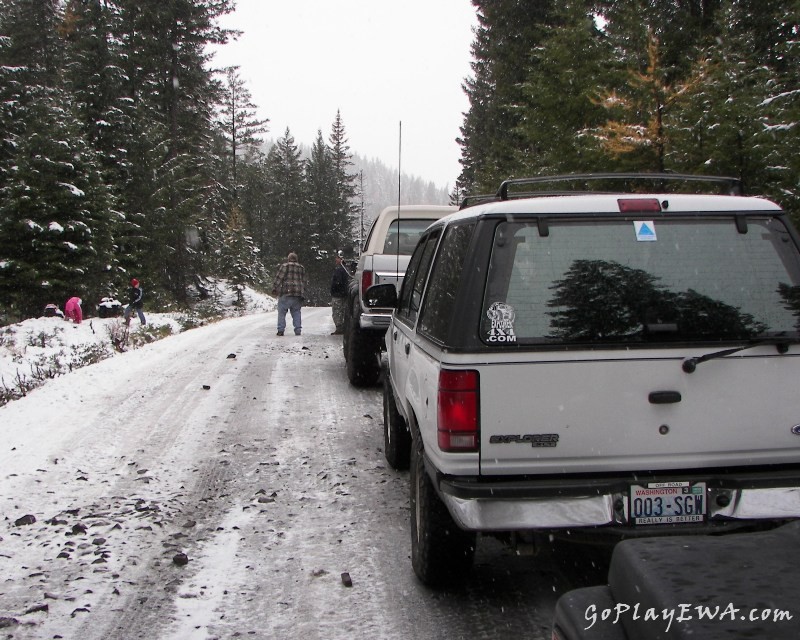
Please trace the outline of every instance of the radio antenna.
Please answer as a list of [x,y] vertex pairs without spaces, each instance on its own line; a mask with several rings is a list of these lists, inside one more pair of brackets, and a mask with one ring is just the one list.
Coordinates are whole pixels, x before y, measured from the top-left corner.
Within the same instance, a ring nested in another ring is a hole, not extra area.
[[402,120],[399,123],[398,148],[398,183],[397,204],[396,227],[396,232],[397,236],[396,241],[396,270],[398,282],[400,277],[399,272],[399,257],[400,253],[399,249],[400,241],[400,218],[401,196],[401,184],[402,138]]

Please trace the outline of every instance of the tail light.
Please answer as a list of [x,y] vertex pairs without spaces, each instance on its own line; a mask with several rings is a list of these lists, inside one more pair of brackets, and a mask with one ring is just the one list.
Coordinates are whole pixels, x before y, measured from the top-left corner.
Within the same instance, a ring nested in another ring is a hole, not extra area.
[[479,379],[478,372],[473,370],[441,370],[439,376],[438,403],[438,445],[441,450],[447,452],[477,452],[479,447],[479,420],[478,415],[479,393]]
[[662,208],[657,198],[627,198],[625,199],[618,199],[619,212],[624,213],[656,213],[661,212]]
[[363,270],[361,277],[361,288],[362,296],[364,296],[368,288],[373,285],[373,272],[370,270]]

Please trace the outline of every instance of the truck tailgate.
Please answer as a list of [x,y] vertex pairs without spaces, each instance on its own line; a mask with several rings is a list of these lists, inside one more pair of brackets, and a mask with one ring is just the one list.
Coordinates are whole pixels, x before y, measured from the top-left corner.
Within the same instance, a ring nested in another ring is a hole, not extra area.
[[372,268],[374,275],[373,284],[384,284],[393,283],[399,289],[410,259],[409,255],[394,255],[386,254],[372,256]]
[[681,355],[666,359],[663,352],[627,352],[627,356],[593,353],[588,359],[563,361],[550,354],[538,360],[480,366],[480,468],[483,475],[588,473],[683,469],[800,462],[800,436],[792,428],[800,423],[800,396],[795,385],[800,373],[799,355],[777,355],[773,347],[748,350],[740,357],[721,358],[702,363],[693,374],[681,370]]

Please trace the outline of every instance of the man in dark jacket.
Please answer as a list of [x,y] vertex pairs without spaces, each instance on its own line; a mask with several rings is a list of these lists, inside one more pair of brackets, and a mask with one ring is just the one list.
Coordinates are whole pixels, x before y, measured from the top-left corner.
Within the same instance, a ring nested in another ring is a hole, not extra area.
[[331,335],[343,334],[344,330],[345,308],[349,284],[351,277],[343,263],[342,251],[336,255],[330,291],[332,298],[332,314],[335,330]]
[[143,291],[138,280],[134,277],[131,281],[129,291],[129,303],[124,312],[124,319],[127,326],[130,322],[130,317],[133,311],[136,311],[142,325],[146,324],[146,320],[143,311]]

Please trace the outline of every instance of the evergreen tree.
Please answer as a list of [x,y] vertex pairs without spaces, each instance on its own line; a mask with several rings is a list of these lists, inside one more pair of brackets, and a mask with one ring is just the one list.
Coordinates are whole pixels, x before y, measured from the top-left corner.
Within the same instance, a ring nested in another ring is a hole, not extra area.
[[206,44],[224,42],[228,34],[217,26],[216,19],[233,9],[229,0],[120,0],[122,37],[129,52],[126,70],[134,106],[134,128],[139,143],[131,149],[131,162],[137,165],[130,192],[130,207],[141,222],[141,245],[133,245],[145,272],[158,275],[157,282],[179,300],[183,300],[196,271],[204,268],[203,258],[187,244],[187,231],[215,218],[212,208],[219,205],[218,183],[211,174],[213,165],[212,118],[218,88],[206,66],[208,55],[205,51]]
[[349,227],[349,220],[341,215],[341,196],[337,181],[338,174],[332,151],[326,144],[321,131],[319,131],[305,167],[305,177],[309,212],[311,220],[308,238],[311,259],[304,263],[312,285],[311,298],[324,302],[329,296],[329,277],[336,251],[350,246],[352,242]]
[[247,235],[244,223],[244,217],[236,204],[228,216],[227,225],[223,232],[222,240],[216,253],[218,261],[216,272],[223,277],[227,278],[237,292],[237,301],[240,307],[243,303],[242,293],[245,285],[263,286],[265,282],[265,276],[263,266],[258,256],[258,250],[255,246],[251,237]]
[[64,60],[64,84],[73,98],[83,137],[96,153],[99,161],[102,178],[108,189],[114,211],[110,219],[114,250],[106,257],[114,273],[107,294],[119,295],[127,282],[126,267],[130,267],[126,255],[119,250],[119,242],[136,236],[137,230],[123,212],[126,192],[130,181],[131,166],[128,157],[132,127],[131,101],[126,94],[126,81],[121,67],[125,54],[115,33],[119,30],[120,10],[114,3],[102,0],[67,0],[64,22],[59,30],[65,40],[66,50]]
[[125,92],[125,81],[120,64],[124,55],[114,34],[115,26],[120,14],[112,5],[101,0],[68,0],[65,19],[60,30],[66,41],[65,83],[73,96],[85,136],[95,149],[102,152],[109,182],[124,182],[127,162],[125,147],[127,141],[125,137],[130,129],[127,96]]
[[39,87],[29,89],[30,105],[25,109],[26,126],[17,143],[16,163],[9,182],[0,193],[0,281],[0,296],[9,307],[25,314],[36,314],[49,302],[66,300],[70,295],[80,295],[88,300],[99,300],[111,287],[111,212],[108,193],[102,181],[96,156],[80,136],[78,123],[60,108],[66,96],[60,91]]
[[265,173],[271,193],[265,208],[267,220],[267,264],[271,267],[281,263],[291,251],[297,252],[301,263],[308,262],[308,250],[309,218],[304,179],[304,164],[294,139],[287,126],[284,136],[278,140],[267,156],[265,163]]
[[702,48],[715,40],[719,34],[718,12],[723,0],[601,0],[599,8],[607,21],[606,32],[615,48],[617,59],[624,67],[644,71],[650,63],[649,48],[652,37],[659,42],[660,67],[666,83],[670,85],[677,84],[690,73],[692,65]]
[[356,185],[358,174],[352,170],[353,162],[343,121],[340,112],[337,112],[329,138],[329,151],[334,172],[335,186],[335,201],[334,218],[332,224],[333,239],[338,247],[351,246],[356,235],[356,230],[358,226],[358,208],[355,202],[358,193]]
[[776,199],[794,215],[796,222],[800,222],[800,158],[796,151],[800,143],[800,84],[797,77],[800,66],[800,3],[772,0],[756,3],[744,0],[738,3],[740,19],[732,23],[740,28],[750,26],[754,34],[752,46],[752,62],[767,62],[770,78],[765,78],[763,64],[757,70],[764,81],[761,85],[764,89],[758,108],[760,128],[755,137],[756,154],[763,169],[763,179],[757,183],[748,176],[748,182],[759,192]]
[[8,172],[14,163],[16,141],[24,129],[24,114],[31,97],[28,88],[33,86],[56,87],[58,83],[58,67],[56,62],[61,56],[61,47],[57,37],[57,27],[61,18],[57,2],[50,0],[7,0],[0,5],[0,186],[6,180],[11,179]]
[[256,115],[256,106],[252,101],[252,97],[245,83],[238,74],[238,67],[230,67],[224,70],[225,77],[221,93],[222,100],[217,120],[217,124],[225,143],[225,156],[228,161],[224,164],[229,168],[230,182],[235,201],[239,183],[239,177],[237,171],[237,160],[249,149],[253,149],[260,141],[259,134],[266,132],[268,119],[258,119]]
[[269,202],[273,195],[271,186],[268,181],[265,157],[262,153],[254,151],[246,156],[246,161],[242,164],[240,174],[241,190],[238,201],[240,207],[244,215],[246,229],[253,239],[254,245],[258,250],[261,263],[267,258],[267,252],[269,232],[268,215]]
[[651,31],[647,42],[648,62],[646,70],[630,69],[628,75],[628,83],[623,87],[609,91],[601,97],[600,103],[608,112],[610,117],[597,131],[596,136],[600,144],[608,155],[619,160],[617,166],[623,169],[657,172],[664,172],[666,168],[666,157],[670,136],[666,124],[669,113],[681,93],[688,90],[686,86],[674,88],[667,81],[668,74],[661,64],[659,40]]
[[606,39],[598,28],[591,0],[567,0],[553,13],[553,24],[546,27],[542,45],[533,52],[527,78],[521,88],[523,97],[517,109],[520,123],[516,130],[522,142],[515,155],[516,161],[526,175],[554,174],[585,170],[589,167],[601,166],[600,155],[583,132],[590,131],[604,120],[605,113],[593,100],[599,86],[603,86],[614,77],[616,65]]
[[62,21],[61,4],[60,0],[6,0],[0,8],[1,31],[8,39],[3,48],[3,65],[16,67],[16,73],[20,82],[27,85],[56,86],[58,82],[63,51],[63,46],[58,34],[58,28]]
[[[786,57],[798,56],[786,29],[785,5],[777,2],[759,3],[756,8],[752,3],[733,0],[720,9],[721,37],[705,50],[696,63],[694,74],[698,79],[682,97],[678,117],[673,124],[680,137],[675,155],[682,170],[730,175],[741,179],[747,192],[769,195],[791,209],[797,210],[797,176],[800,168],[789,148],[796,147],[798,133],[794,124],[798,115],[796,65],[786,66]],[[762,30],[773,34],[767,38]],[[783,47],[787,53],[777,53]]]
[[464,88],[470,103],[458,141],[462,148],[460,184],[470,193],[495,191],[502,180],[514,176],[518,172],[517,154],[524,144],[518,131],[523,115],[516,107],[523,102],[522,84],[529,76],[529,61],[534,50],[540,45],[552,18],[553,9],[556,3],[552,0],[472,0],[478,11],[478,26],[472,48],[473,62],[473,77],[465,81]]
[[19,0],[9,5],[11,12],[2,14],[2,30],[12,26],[11,36],[4,40],[0,52],[2,66],[17,65],[10,83],[2,89],[6,107],[3,112],[4,149],[0,185],[0,297],[4,306],[15,314],[36,314],[48,303],[77,294],[90,300],[98,299],[108,291],[113,261],[111,254],[113,235],[111,197],[103,182],[101,167],[97,154],[84,138],[69,94],[61,86],[61,73],[46,66],[63,57],[63,48],[56,31],[60,18],[57,3],[33,3]]
[[758,129],[757,106],[763,94],[764,74],[759,72],[756,65],[748,61],[750,54],[745,54],[745,42],[730,31],[731,13],[726,9],[722,37],[698,60],[694,73],[699,80],[679,103],[681,109],[676,118],[677,132],[680,137],[675,156],[681,169],[692,172],[698,171],[744,178],[753,171],[752,160],[753,141]]
[[460,206],[466,194],[459,180],[457,180],[452,191],[450,192],[449,197],[449,204],[455,206]]

